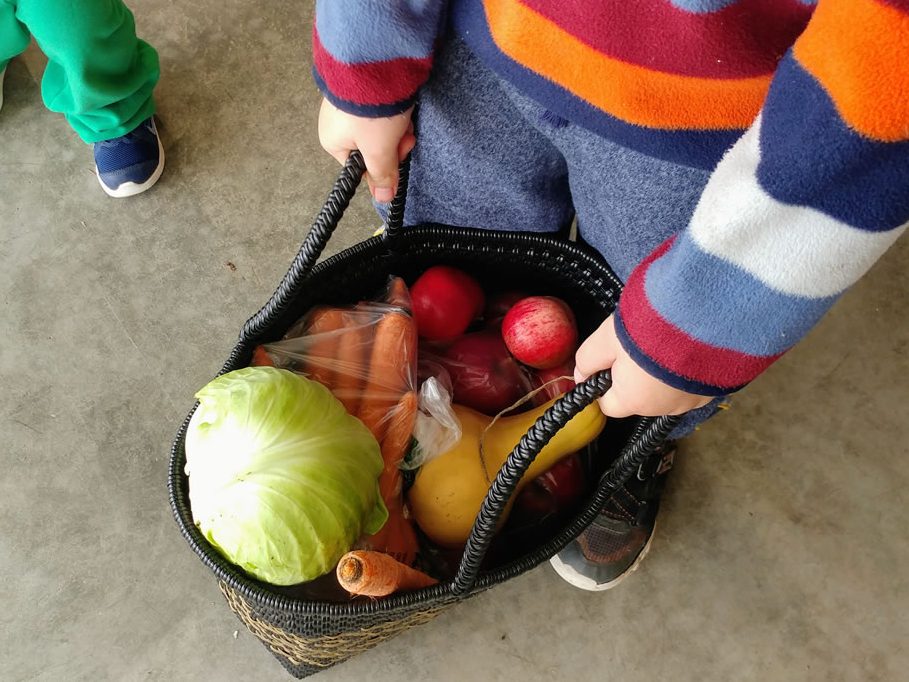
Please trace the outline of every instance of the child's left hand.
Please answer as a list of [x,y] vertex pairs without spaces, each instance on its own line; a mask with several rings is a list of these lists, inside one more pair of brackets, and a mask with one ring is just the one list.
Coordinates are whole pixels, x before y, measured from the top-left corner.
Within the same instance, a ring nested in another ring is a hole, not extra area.
[[582,345],[576,355],[575,379],[579,382],[597,371],[611,368],[613,385],[599,401],[601,409],[607,416],[619,418],[632,415],[653,416],[672,414],[680,414],[707,404],[712,398],[685,392],[663,383],[642,369],[626,352],[616,336],[613,316],[610,316]]

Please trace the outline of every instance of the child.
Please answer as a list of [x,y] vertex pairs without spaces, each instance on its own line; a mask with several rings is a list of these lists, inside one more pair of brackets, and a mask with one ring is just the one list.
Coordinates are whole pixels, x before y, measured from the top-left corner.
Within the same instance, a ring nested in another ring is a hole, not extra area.
[[[617,311],[581,346],[576,359],[578,378],[611,366],[614,385],[600,403],[608,416],[687,414],[680,435],[710,414],[717,398],[741,389],[796,343],[897,238],[909,220],[909,0],[792,0],[334,0],[318,0],[313,40],[316,79],[325,97],[320,117],[320,142],[339,161],[356,147],[363,153],[374,198],[382,203],[394,196],[397,161],[414,148],[405,222],[426,221],[512,230],[556,231],[576,214],[581,237],[601,252],[626,285]],[[595,523],[552,561],[561,577],[591,591],[610,588],[632,571],[647,552],[670,453],[660,453],[603,510]]]
[[136,37],[133,15],[119,0],[0,0],[0,106],[2,102],[2,85],[8,60],[26,50],[31,34],[49,59],[42,82],[42,95],[48,109],[62,113],[79,136],[93,147],[96,173],[103,190],[112,197],[127,197],[143,192],[155,184],[163,171],[164,155],[152,116],[155,108],[152,93],[159,76],[158,58],[154,49]]

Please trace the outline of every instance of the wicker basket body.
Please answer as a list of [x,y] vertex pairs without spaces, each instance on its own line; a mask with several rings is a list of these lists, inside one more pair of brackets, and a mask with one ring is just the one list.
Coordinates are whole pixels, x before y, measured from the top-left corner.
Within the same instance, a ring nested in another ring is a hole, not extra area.
[[[513,452],[495,480],[475,524],[455,579],[434,587],[370,602],[315,602],[287,596],[251,578],[222,558],[204,539],[192,520],[186,475],[184,441],[190,411],[173,444],[169,477],[171,504],[181,532],[201,560],[214,572],[230,607],[294,677],[302,678],[353,656],[413,626],[424,623],[457,602],[522,573],[549,559],[583,530],[615,488],[636,471],[670,431],[676,419],[665,417],[636,420],[622,448],[576,515],[529,552],[493,567],[483,563],[499,518],[518,481],[544,443],[578,411],[605,392],[610,380],[604,372],[573,390],[538,421]],[[278,339],[304,313],[317,304],[349,304],[371,296],[384,285],[390,273],[411,280],[432,264],[451,264],[475,274],[485,285],[545,292],[565,298],[576,313],[582,334],[588,333],[614,309],[622,285],[598,255],[581,246],[547,236],[428,225],[398,229],[404,202],[398,198],[385,235],[366,241],[315,265],[354,190],[363,167],[355,156],[346,167],[291,268],[269,302],[247,322],[221,373],[248,365],[255,345]]]

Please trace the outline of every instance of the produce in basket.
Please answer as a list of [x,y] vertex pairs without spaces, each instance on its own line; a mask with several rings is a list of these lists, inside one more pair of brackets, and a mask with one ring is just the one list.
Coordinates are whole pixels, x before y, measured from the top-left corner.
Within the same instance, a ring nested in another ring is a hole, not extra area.
[[457,339],[445,351],[440,361],[450,375],[454,402],[471,408],[489,415],[494,415],[511,406],[531,389],[531,382],[520,365],[511,356],[500,335],[496,331],[488,330],[464,335]]
[[581,453],[575,453],[562,459],[551,468],[523,487],[516,497],[506,522],[498,532],[487,555],[493,564],[501,565],[538,547],[542,539],[552,537],[577,512],[589,493],[591,481]]
[[445,266],[434,266],[426,270],[412,285],[411,292],[413,314],[421,337],[431,341],[440,341],[452,339],[464,333],[473,321],[478,318],[483,311],[485,303],[485,296],[479,284],[471,276],[456,268]]
[[402,278],[393,276],[390,279],[385,299],[386,303],[399,308],[408,313],[412,313],[412,298],[406,284]]
[[575,366],[573,359],[556,367],[542,370],[536,370],[533,375],[532,383],[533,387],[542,389],[538,395],[540,399],[539,404],[558,397],[574,388],[575,382],[573,378]]
[[416,328],[412,317],[404,312],[394,308],[382,315],[375,327],[370,342],[370,353],[364,380],[358,388],[361,398],[356,414],[381,443],[387,429],[393,410],[405,393],[413,388],[416,371]]
[[371,348],[367,378],[362,387],[363,395],[356,414],[382,443],[383,471],[380,477],[380,490],[389,512],[389,521],[379,532],[360,539],[356,545],[385,552],[408,565],[414,562],[418,549],[418,541],[411,522],[406,518],[401,489],[401,474],[398,466],[405,456],[413,433],[417,410],[416,396],[412,389],[417,371],[417,339],[416,326],[412,316],[406,310],[406,287],[400,278],[394,278],[390,284],[388,297],[395,306],[385,314],[376,326]]
[[346,554],[339,562],[336,570],[336,574],[339,584],[352,595],[359,595],[373,597],[383,597],[401,591],[408,591],[422,588],[437,584],[437,580],[383,553],[370,551],[357,550]]
[[492,295],[488,300],[484,313],[484,327],[497,330],[501,328],[502,321],[509,310],[519,301],[527,297],[526,293],[515,291],[506,291]]
[[518,361],[537,369],[548,369],[566,363],[577,348],[578,332],[574,315],[569,306],[558,298],[546,296],[531,296],[518,302],[510,308],[502,323],[502,335],[509,350]]
[[[412,563],[417,555],[418,543],[411,521],[406,517],[401,490],[401,477],[398,466],[407,453],[414,430],[418,406],[415,391],[417,376],[416,358],[417,336],[415,323],[409,311],[411,304],[406,284],[400,278],[392,277],[381,301],[364,302],[348,307],[318,306],[293,327],[284,340],[264,346],[265,357],[278,366],[301,372],[323,384],[342,402],[349,413],[359,419],[381,444],[384,465],[380,480],[382,495],[390,518],[379,533],[361,537],[356,546],[387,552],[404,563]],[[261,354],[253,355],[257,363],[262,364]]]
[[264,346],[257,346],[254,350],[251,362],[251,366],[269,366],[273,367],[274,363],[272,359],[269,355]]
[[516,497],[516,501],[509,520],[510,525],[529,526],[537,525],[548,518],[559,515],[576,503],[586,491],[587,483],[583,465],[580,457],[576,452],[555,463],[550,469],[528,483]]
[[417,398],[414,392],[410,391],[401,398],[390,421],[382,442],[381,449],[384,465],[380,479],[380,490],[389,512],[388,522],[376,533],[359,539],[357,546],[372,548],[386,553],[397,560],[409,565],[414,562],[418,549],[418,540],[411,521],[406,517],[402,494],[402,477],[399,465],[407,453],[415,427],[417,412]]
[[[554,401],[528,412],[501,418],[493,423],[492,419],[466,407],[455,405],[454,409],[461,423],[462,437],[459,443],[448,452],[428,462],[421,467],[408,494],[408,500],[418,526],[433,541],[444,547],[454,547],[465,543],[484,498],[499,469],[525,433]],[[562,458],[583,448],[597,437],[605,426],[606,418],[595,403],[586,407],[561,429],[540,452],[518,484],[519,490]],[[510,506],[502,519],[503,524]]]
[[248,367],[219,376],[196,394],[199,403],[186,433],[186,473],[189,478],[189,495],[194,521],[208,541],[228,559],[259,580],[281,586],[311,580],[332,570],[361,534],[376,532],[386,522],[387,512],[380,495],[378,479],[383,465],[378,442],[362,423],[348,414],[341,403],[322,385],[288,371],[267,367]]
[[[307,361],[303,369],[304,373],[310,378],[326,386],[331,386],[336,375],[334,369],[340,344],[341,332],[350,322],[345,310],[329,307],[321,307],[312,311],[307,318],[307,335],[314,340],[307,355]],[[330,358],[333,362],[322,361],[323,358]],[[340,398],[336,392],[335,396]]]

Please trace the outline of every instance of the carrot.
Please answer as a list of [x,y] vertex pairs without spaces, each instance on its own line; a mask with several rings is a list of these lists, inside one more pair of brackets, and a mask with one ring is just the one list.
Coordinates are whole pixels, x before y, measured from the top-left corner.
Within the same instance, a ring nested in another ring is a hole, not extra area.
[[364,374],[369,370],[366,365],[370,356],[370,335],[375,321],[373,316],[361,306],[346,313],[343,331],[340,335],[335,362],[336,367],[331,388],[350,414],[356,415],[361,401],[365,379]]
[[344,323],[344,310],[337,308],[323,307],[314,309],[307,318],[306,334],[315,337],[306,353],[308,359],[303,370],[310,378],[330,388],[332,387],[334,376],[333,366],[336,358],[341,335],[338,331],[343,329]]
[[399,491],[400,485],[400,470],[397,466],[405,456],[412,437],[416,421],[418,402],[416,393],[412,391],[407,391],[398,403],[389,421],[385,436],[381,444],[381,451],[384,463],[384,469],[380,477],[380,489],[384,499]]
[[263,345],[259,345],[254,349],[251,362],[251,366],[274,366],[274,363]]
[[375,534],[362,537],[357,546],[385,552],[405,564],[411,564],[415,560],[418,549],[418,541],[411,521],[404,516],[403,503],[401,497],[402,480],[398,464],[405,455],[413,434],[417,411],[417,397],[414,391],[406,392],[392,412],[387,424],[387,429],[381,445],[384,467],[379,479],[380,492],[388,510],[389,517],[384,526]]
[[336,570],[336,575],[342,587],[352,594],[375,597],[383,597],[398,591],[414,590],[437,584],[438,581],[424,573],[403,564],[389,556],[379,552],[365,551],[360,550],[347,553],[340,561]]
[[399,488],[395,495],[385,502],[389,516],[381,530],[374,535],[362,536],[354,546],[358,549],[365,549],[381,552],[406,565],[412,565],[420,547],[412,521],[405,516]]
[[368,373],[357,415],[381,443],[387,428],[387,416],[395,404],[408,389],[415,373],[412,369],[415,363],[416,347],[416,328],[412,318],[401,312],[392,312],[385,315],[376,326]]
[[398,307],[410,313],[412,309],[411,297],[407,286],[403,279],[399,277],[392,277],[389,283],[388,290],[386,296],[386,302],[390,305]]

